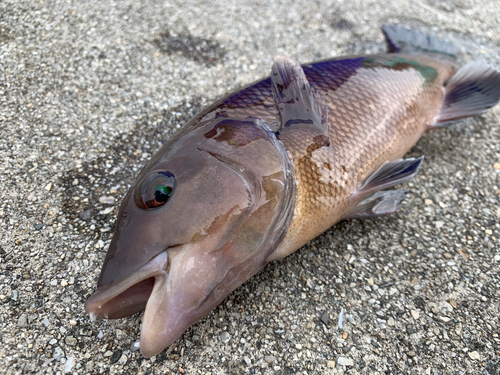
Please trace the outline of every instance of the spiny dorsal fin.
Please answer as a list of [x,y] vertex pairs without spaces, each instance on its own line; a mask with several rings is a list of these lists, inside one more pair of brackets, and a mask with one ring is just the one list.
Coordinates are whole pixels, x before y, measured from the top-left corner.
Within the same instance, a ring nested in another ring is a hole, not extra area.
[[383,24],[382,28],[388,47],[388,52],[397,52],[411,54],[421,54],[432,55],[433,57],[445,59],[452,62],[456,59],[456,48],[450,43],[445,42],[437,38],[429,36],[420,32],[393,25]]
[[468,63],[452,76],[446,85],[444,91],[444,98],[440,109],[431,128],[438,128],[444,126],[446,122],[456,120],[461,118],[479,115],[483,113],[495,105],[500,101],[500,72],[490,66],[486,62],[477,61]]
[[328,136],[328,107],[320,94],[310,86],[302,68],[299,64],[288,58],[281,56],[277,56],[274,60],[271,74],[272,90],[274,99],[281,116],[282,124],[279,133],[292,129],[313,129],[314,134]]

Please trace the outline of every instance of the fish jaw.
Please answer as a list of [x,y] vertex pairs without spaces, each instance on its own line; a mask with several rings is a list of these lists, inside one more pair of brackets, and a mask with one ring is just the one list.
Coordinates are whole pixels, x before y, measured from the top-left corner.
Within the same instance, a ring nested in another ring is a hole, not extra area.
[[85,309],[93,320],[97,317],[106,318],[121,318],[143,310],[157,282],[156,280],[164,278],[167,273],[169,261],[168,253],[165,251],[159,254],[135,272],[126,278],[98,288],[96,292],[89,298],[85,304]]

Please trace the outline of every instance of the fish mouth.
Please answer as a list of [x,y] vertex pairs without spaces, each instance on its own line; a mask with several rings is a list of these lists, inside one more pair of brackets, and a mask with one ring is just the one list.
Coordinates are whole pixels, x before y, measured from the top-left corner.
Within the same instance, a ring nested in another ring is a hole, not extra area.
[[168,278],[169,258],[167,250],[164,250],[132,274],[124,279],[112,283],[104,286],[99,286],[96,292],[89,298],[85,304],[85,309],[89,314],[92,320],[98,317],[116,319],[125,317],[144,310],[156,284],[161,284]]

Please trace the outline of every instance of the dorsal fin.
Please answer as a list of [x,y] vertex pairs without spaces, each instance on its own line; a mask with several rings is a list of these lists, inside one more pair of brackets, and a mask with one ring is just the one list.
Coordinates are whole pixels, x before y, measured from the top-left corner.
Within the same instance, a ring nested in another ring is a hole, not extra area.
[[422,54],[431,55],[436,58],[444,59],[450,62],[454,62],[456,59],[456,48],[450,43],[445,42],[437,38],[432,37],[417,31],[410,30],[399,26],[384,24],[382,28],[388,47],[388,52],[398,52],[410,54]]
[[310,86],[302,68],[299,64],[288,58],[282,56],[278,56],[274,59],[271,76],[273,97],[281,116],[282,123],[278,133],[292,129],[310,129],[317,135],[321,135],[328,136],[328,107],[320,94]]

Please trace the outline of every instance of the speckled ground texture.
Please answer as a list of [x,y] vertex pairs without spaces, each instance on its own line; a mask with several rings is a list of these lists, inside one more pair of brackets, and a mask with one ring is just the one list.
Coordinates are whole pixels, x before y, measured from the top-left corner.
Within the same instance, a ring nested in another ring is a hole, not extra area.
[[500,9],[497,1],[398,1],[286,2],[248,1],[244,4],[200,1],[2,1],[0,10],[0,373],[13,374],[376,374],[500,374],[500,105],[479,118],[462,121],[444,130],[427,133],[408,156],[426,155],[425,163],[418,176],[406,186],[411,192],[398,213],[391,217],[341,222],[284,260],[274,262],[232,294],[206,318],[189,329],[177,342],[155,358],[144,359],[133,345],[139,336],[141,314],[115,321],[90,321],[82,306],[94,290],[120,202],[138,171],[165,140],[193,115],[220,96],[269,74],[274,55],[282,54],[304,63],[340,55],[384,52],[386,47],[379,26],[386,22],[417,29],[455,43],[462,62],[480,58],[500,67]]

